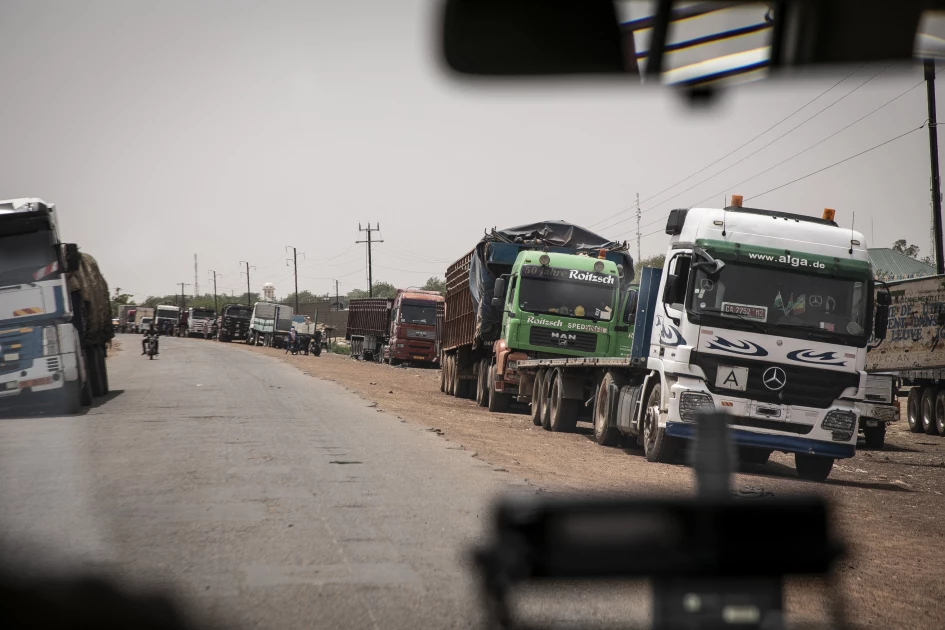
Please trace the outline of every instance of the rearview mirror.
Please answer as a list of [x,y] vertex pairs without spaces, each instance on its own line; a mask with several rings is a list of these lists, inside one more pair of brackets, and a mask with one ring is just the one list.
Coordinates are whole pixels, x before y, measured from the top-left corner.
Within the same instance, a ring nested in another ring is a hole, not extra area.
[[506,293],[506,280],[503,276],[495,280],[493,293],[496,298],[504,298]]
[[78,245],[69,243],[71,244],[63,244],[61,247],[60,252],[62,271],[66,273],[72,273],[78,271],[80,266],[80,257]]
[[890,293],[881,291],[876,295],[876,313],[874,325],[874,336],[877,341],[883,340],[887,337],[889,314],[891,299]]

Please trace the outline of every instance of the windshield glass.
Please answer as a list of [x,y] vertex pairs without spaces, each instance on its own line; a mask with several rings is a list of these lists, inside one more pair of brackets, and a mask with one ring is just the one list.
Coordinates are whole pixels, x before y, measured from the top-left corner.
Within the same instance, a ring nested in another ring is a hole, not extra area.
[[519,305],[521,309],[530,313],[543,314],[552,314],[583,319],[609,321],[612,316],[615,293],[613,285],[598,284],[585,281],[575,281],[557,278],[531,278],[522,276],[520,280]]
[[12,235],[0,237],[0,286],[13,284],[30,283],[42,280],[47,280],[59,277],[59,272],[48,268],[56,259],[51,231],[39,231],[34,233]]
[[436,321],[436,307],[432,305],[402,304],[400,311],[400,323],[406,323],[430,325],[434,325]]
[[794,328],[801,332],[813,330],[861,337],[865,333],[866,299],[865,284],[861,281],[777,270],[771,268],[740,265],[729,263],[720,273],[710,278],[703,270],[697,270],[690,295],[690,312],[754,323],[763,327]]
[[161,318],[177,318],[179,311],[175,310],[166,309],[158,308],[156,312],[156,317]]
[[251,315],[251,309],[248,307],[230,307],[225,311],[225,315],[229,317],[245,318],[249,318]]
[[196,319],[199,318],[213,318],[215,313],[212,309],[194,309],[192,317]]

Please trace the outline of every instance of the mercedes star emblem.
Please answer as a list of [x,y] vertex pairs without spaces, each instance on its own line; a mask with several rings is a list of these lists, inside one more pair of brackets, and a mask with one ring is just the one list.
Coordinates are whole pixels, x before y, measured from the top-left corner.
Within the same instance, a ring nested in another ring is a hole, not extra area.
[[763,374],[763,384],[769,389],[773,391],[781,390],[786,385],[786,375],[783,369],[779,367],[769,367]]

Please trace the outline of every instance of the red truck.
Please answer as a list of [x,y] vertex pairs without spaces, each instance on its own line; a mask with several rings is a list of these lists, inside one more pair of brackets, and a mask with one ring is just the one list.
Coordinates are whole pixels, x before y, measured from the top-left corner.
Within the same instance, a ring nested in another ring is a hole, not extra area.
[[437,293],[418,289],[399,289],[394,299],[384,298],[354,299],[350,301],[346,338],[351,342],[351,355],[356,358],[388,363],[394,365],[404,362],[438,364],[438,332],[437,321],[444,312],[444,298]]

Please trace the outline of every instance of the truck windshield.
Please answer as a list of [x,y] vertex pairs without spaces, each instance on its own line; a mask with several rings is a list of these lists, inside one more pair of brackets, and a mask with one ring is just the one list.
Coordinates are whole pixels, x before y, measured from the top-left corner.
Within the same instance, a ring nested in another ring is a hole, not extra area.
[[30,283],[59,277],[59,271],[49,268],[56,260],[53,244],[52,233],[46,230],[36,232],[5,236],[0,236],[0,286],[5,286],[13,284]]
[[213,318],[215,314],[213,310],[209,309],[194,309],[192,317],[196,319],[199,318],[203,319],[208,318]]
[[867,295],[865,282],[847,278],[838,278],[729,263],[717,274],[710,277],[701,269],[696,272],[688,300],[691,313],[742,321],[769,332],[787,333],[791,328],[795,334],[810,336],[817,330],[828,336],[852,336],[865,341],[865,322],[867,307]]
[[553,314],[582,319],[610,321],[612,317],[615,294],[615,286],[556,278],[542,278],[520,277],[519,304],[521,309],[530,313],[543,314]]
[[434,325],[436,321],[436,307],[433,305],[421,305],[420,304],[402,304],[400,310],[400,323],[417,324]]
[[156,317],[161,318],[172,318],[176,319],[179,315],[179,311],[175,310],[166,309],[162,309],[158,308],[156,312]]
[[225,312],[225,316],[232,317],[248,319],[251,315],[252,310],[248,307],[230,307]]

